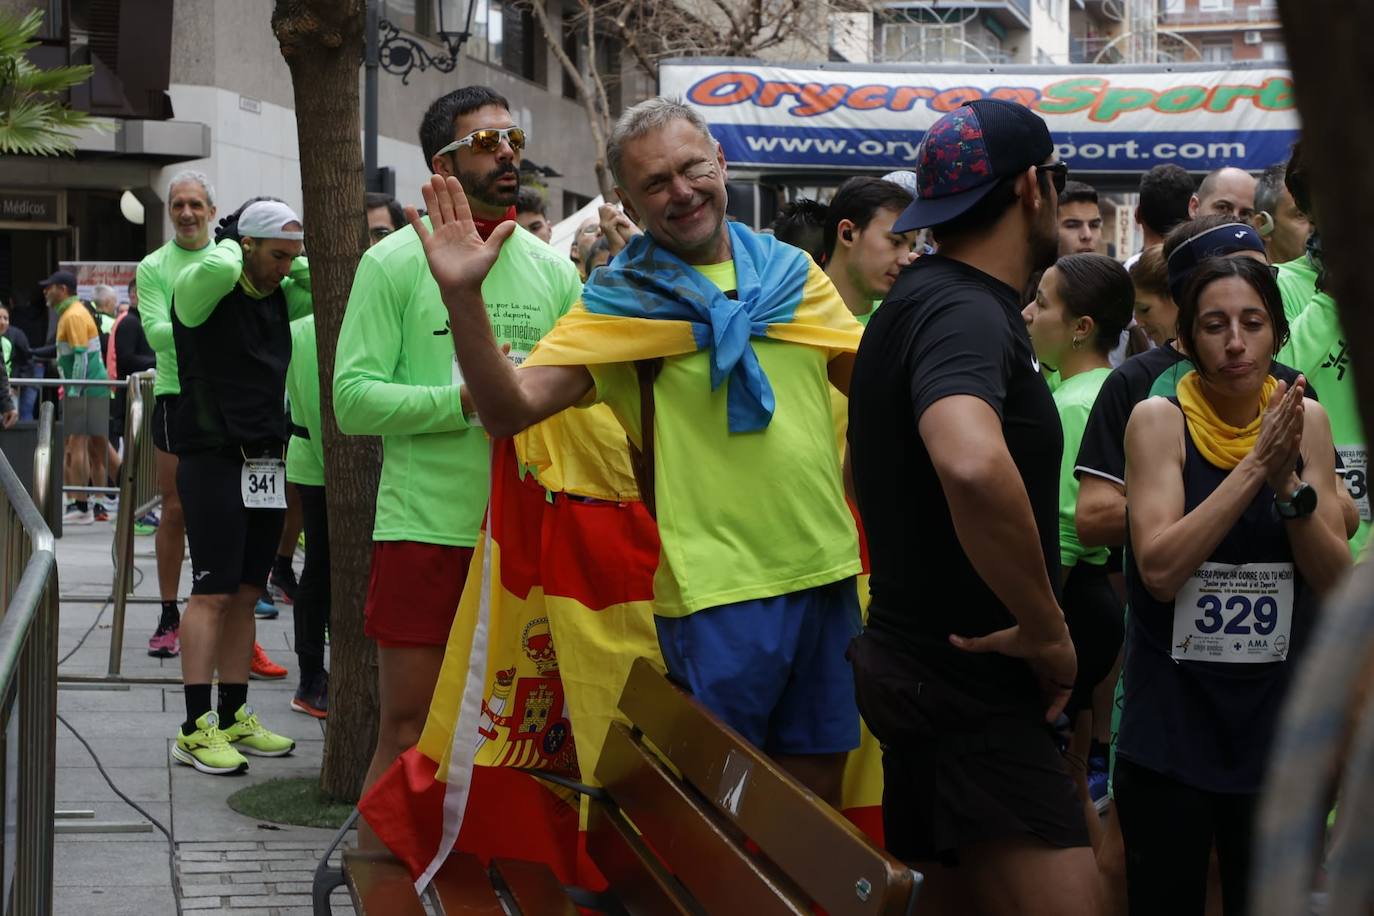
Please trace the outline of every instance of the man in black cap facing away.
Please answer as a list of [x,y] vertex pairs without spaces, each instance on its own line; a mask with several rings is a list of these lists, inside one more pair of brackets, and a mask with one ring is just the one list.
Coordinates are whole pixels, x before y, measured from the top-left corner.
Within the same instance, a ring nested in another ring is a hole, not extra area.
[[1032,272],[1051,266],[1057,253],[1057,199],[1067,177],[1044,122],[1023,106],[989,98],[965,104],[936,121],[918,151],[916,199],[892,228],[897,233],[930,226],[941,249],[906,268],[870,324],[858,352],[851,390],[849,435],[856,494],[873,561],[868,628],[851,646],[860,710],[884,748],[884,827],[888,849],[927,873],[924,907],[934,913],[1095,914],[1096,872],[1082,810],[1051,731],[1074,685],[1077,661],[1058,599],[1058,478],[1062,441],[1057,413],[1021,318],[1021,294]]

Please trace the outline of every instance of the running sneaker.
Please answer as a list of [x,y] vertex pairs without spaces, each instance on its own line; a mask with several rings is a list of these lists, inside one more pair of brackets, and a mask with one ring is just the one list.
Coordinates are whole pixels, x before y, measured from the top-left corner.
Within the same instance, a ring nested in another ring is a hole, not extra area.
[[294,750],[295,744],[294,740],[272,732],[263,726],[250,706],[245,704],[236,711],[234,723],[223,730],[223,734],[232,745],[244,753],[268,757],[276,757],[288,755]]
[[210,711],[196,719],[196,728],[189,736],[179,730],[171,751],[174,760],[208,774],[223,775],[239,773],[248,770],[248,760],[231,745],[229,736],[219,729],[217,713]]
[[110,513],[102,503],[97,502],[92,504],[92,512],[94,522],[105,522],[110,520]]
[[64,525],[88,525],[92,524],[94,520],[92,512],[88,509],[84,511],[80,510],[74,503],[68,506],[65,512],[62,520]]
[[328,697],[328,672],[322,670],[312,677],[302,679],[290,704],[292,709],[319,719],[327,719]]
[[275,604],[266,597],[263,597],[258,600],[254,608],[254,614],[256,618],[263,619],[276,619],[279,615],[279,611]]
[[267,680],[274,680],[286,678],[287,669],[277,664],[270,659],[259,644],[254,642],[253,653],[250,670],[250,677],[254,679]]
[[1088,760],[1088,792],[1099,815],[1105,813],[1110,804],[1110,797],[1108,793],[1109,780],[1108,775],[1108,761],[1106,757],[1100,756],[1091,756]]
[[160,520],[155,512],[150,512],[135,520],[134,525],[134,534],[137,536],[150,536],[156,533]]
[[173,625],[166,627],[160,625],[148,641],[148,655],[157,658],[172,658],[179,655],[179,625]]
[[294,569],[289,567],[283,572],[279,572],[275,569],[271,572],[269,580],[269,591],[278,602],[289,605],[294,605],[299,584]]

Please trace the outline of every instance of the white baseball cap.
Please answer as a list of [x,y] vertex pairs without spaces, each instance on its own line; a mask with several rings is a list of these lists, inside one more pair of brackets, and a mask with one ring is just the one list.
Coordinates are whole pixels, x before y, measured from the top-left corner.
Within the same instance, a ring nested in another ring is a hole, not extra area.
[[302,230],[287,230],[282,227],[292,223],[303,225],[301,218],[285,203],[278,201],[258,201],[245,208],[239,218],[237,225],[239,236],[244,237],[302,240],[304,235]]

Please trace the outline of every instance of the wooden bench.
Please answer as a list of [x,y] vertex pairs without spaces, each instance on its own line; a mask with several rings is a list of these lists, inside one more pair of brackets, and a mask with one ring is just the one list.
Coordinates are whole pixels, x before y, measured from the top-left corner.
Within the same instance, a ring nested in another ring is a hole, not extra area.
[[[436,877],[430,894],[438,912],[448,914],[576,914],[577,907],[631,916],[669,914],[810,915],[820,907],[833,916],[891,916],[914,913],[921,876],[873,845],[860,831],[642,659],[633,665],[618,706],[632,724],[613,723],[595,772],[603,788],[577,787],[591,798],[587,840],[588,852],[610,885],[600,896],[560,885],[550,870],[535,863],[496,859],[485,869],[473,856],[454,854]],[[424,915],[406,868],[387,854],[345,851],[342,869],[358,914]]]

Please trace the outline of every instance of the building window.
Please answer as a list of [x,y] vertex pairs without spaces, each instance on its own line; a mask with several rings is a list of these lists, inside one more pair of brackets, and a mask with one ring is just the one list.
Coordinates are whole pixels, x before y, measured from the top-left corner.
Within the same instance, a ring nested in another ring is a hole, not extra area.
[[1234,57],[1233,41],[1229,39],[1220,40],[1204,41],[1201,48],[1202,54],[1202,61],[1210,63],[1219,63],[1232,61]]
[[1262,45],[1262,59],[1268,61],[1279,61],[1286,60],[1286,50],[1282,41],[1265,41]]
[[1199,0],[1199,9],[1202,11],[1230,11],[1233,7],[1233,0]]
[[1186,0],[1163,0],[1162,5],[1162,10],[1165,16],[1175,16],[1182,15],[1186,10]]
[[383,0],[379,9],[380,18],[387,20],[398,29],[425,34],[429,34],[428,16],[424,15],[429,5],[422,0],[418,3],[422,11],[417,15],[417,0]]
[[[471,36],[466,45],[467,53],[473,57],[530,80],[535,80],[539,77],[538,56],[536,49],[538,28],[531,13],[509,0],[472,0]],[[444,0],[445,27],[450,31],[461,31],[467,15],[466,0]]]

